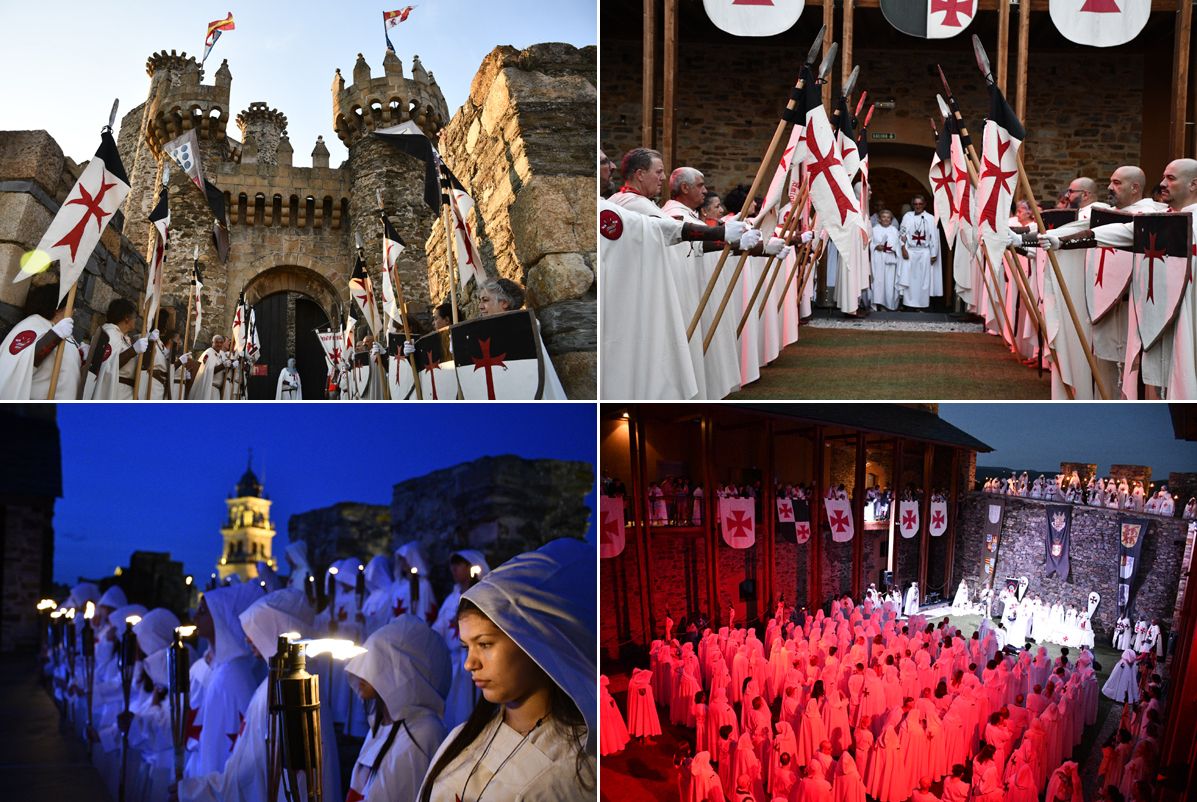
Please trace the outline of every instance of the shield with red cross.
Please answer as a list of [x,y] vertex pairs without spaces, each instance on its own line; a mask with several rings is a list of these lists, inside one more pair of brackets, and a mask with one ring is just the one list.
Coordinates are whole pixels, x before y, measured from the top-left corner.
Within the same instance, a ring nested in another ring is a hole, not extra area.
[[854,525],[850,501],[846,499],[841,500],[831,499],[824,499],[824,508],[833,541],[838,542],[846,542],[851,540],[854,535]]
[[454,369],[453,354],[450,342],[450,330],[442,329],[419,338],[416,342],[416,364],[421,384],[422,396],[424,400],[455,400],[457,396],[457,377]]
[[1139,335],[1144,349],[1154,346],[1175,316],[1179,303],[1190,277],[1192,250],[1192,219],[1189,213],[1138,214],[1134,221],[1134,247],[1136,262],[1131,281],[1131,296],[1138,322]]
[[779,34],[791,28],[797,21],[805,7],[805,0],[704,0],[704,7],[708,16],[716,27],[736,36],[758,37]]
[[611,558],[617,556],[624,550],[626,542],[625,521],[625,499],[621,497],[611,497],[603,496],[600,500],[600,558]]
[[755,500],[750,498],[724,498],[719,501],[720,526],[724,541],[733,548],[740,549],[747,549],[755,544]]
[[881,9],[886,20],[896,29],[910,36],[925,39],[941,39],[954,37],[964,31],[973,20],[977,10],[977,0],[880,0]]
[[942,536],[947,531],[947,503],[944,501],[932,501],[930,507],[930,518],[928,525],[930,535],[936,537]]
[[[1086,303],[1091,320],[1099,321],[1114,308],[1125,293],[1130,282],[1135,258],[1132,251],[1100,246],[1086,250]],[[1096,229],[1100,226],[1119,223],[1133,225],[1134,214],[1118,210],[1093,208],[1090,217],[1090,228]]]
[[1097,47],[1111,47],[1131,41],[1142,31],[1150,15],[1152,3],[1148,0],[1049,0],[1049,14],[1054,25],[1065,38],[1078,44]]
[[918,501],[901,501],[898,506],[897,519],[899,530],[903,538],[911,539],[919,533],[920,527],[919,505]]
[[543,398],[545,375],[544,356],[540,346],[539,328],[532,312],[528,310],[516,310],[462,322],[451,327],[452,351],[462,398],[466,400],[533,400]]

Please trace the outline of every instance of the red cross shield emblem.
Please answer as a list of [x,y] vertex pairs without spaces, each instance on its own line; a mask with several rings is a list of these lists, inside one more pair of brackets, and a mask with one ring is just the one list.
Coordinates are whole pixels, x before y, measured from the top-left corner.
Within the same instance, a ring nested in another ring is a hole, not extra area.
[[880,0],[881,9],[886,20],[896,29],[910,36],[925,39],[941,39],[953,37],[964,31],[976,16],[977,0]]
[[838,542],[846,542],[851,540],[854,535],[854,523],[849,500],[824,499],[824,506],[833,541]]
[[934,537],[942,536],[946,532],[947,526],[947,505],[946,501],[932,501],[930,507],[929,534]]
[[453,355],[462,398],[466,400],[533,400],[543,398],[545,379],[545,358],[540,347],[539,327],[532,312],[528,310],[516,310],[465,321],[450,328]]
[[[1097,247],[1086,250],[1086,304],[1091,320],[1098,321],[1114,309],[1125,293],[1130,282],[1133,270],[1134,256],[1132,252],[1109,247]],[[1093,208],[1090,217],[1090,228],[1115,223],[1133,224],[1134,214],[1115,210]]]
[[1189,213],[1140,214],[1134,218],[1134,246],[1136,261],[1131,281],[1131,297],[1138,326],[1138,332],[1144,349],[1154,346],[1174,318],[1190,276],[1192,241],[1192,219]]
[[755,544],[755,500],[750,498],[726,498],[720,500],[719,509],[722,534],[724,541],[730,546],[737,549],[745,549]]
[[704,0],[704,9],[715,26],[736,36],[762,37],[779,34],[791,28],[798,20],[805,6],[805,0]]
[[920,532],[919,507],[918,501],[903,501],[899,503],[898,514],[898,521],[900,532],[903,538],[909,539],[914,537]]
[[601,522],[600,541],[600,558],[611,558],[617,556],[624,550],[626,541],[625,524],[625,500],[621,497],[612,497],[602,496],[600,502],[600,518]]
[[1078,44],[1097,47],[1111,47],[1131,41],[1143,30],[1151,11],[1151,3],[1144,0],[1049,0],[1049,14],[1054,25],[1065,38]]

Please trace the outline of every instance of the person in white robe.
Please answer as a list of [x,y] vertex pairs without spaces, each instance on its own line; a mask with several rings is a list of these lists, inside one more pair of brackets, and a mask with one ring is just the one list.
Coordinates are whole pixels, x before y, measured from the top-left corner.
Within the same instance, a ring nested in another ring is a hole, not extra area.
[[870,249],[872,272],[872,293],[875,306],[893,310],[898,308],[900,302],[897,285],[900,239],[899,229],[893,225],[893,216],[891,210],[883,209],[878,216],[878,222],[872,225],[872,236]]
[[295,588],[307,593],[307,580],[313,575],[307,556],[307,542],[298,540],[289,542],[283,554],[291,570],[288,580],[288,586]]
[[[177,790],[180,802],[260,802],[267,799],[267,735],[270,721],[268,705],[269,679],[265,677],[254,689],[244,717],[244,728],[233,744],[230,755],[221,770],[183,779]],[[303,593],[295,588],[286,588],[260,597],[239,615],[239,621],[258,664],[260,674],[264,674],[265,662],[275,656],[279,637],[290,632],[308,636],[313,631],[313,612]],[[328,707],[322,700],[320,711],[323,798],[333,800],[344,799],[340,781],[340,767],[333,724]],[[308,659],[305,667],[310,674],[319,675],[326,664],[323,660]]]
[[[517,310],[524,308],[525,298],[525,290],[517,283],[507,278],[496,278],[483,282],[479,289],[479,317]],[[540,340],[540,352],[546,355],[543,361],[544,377],[542,394],[541,398],[545,400],[565,400],[567,397],[541,336],[537,327],[537,336]]]
[[509,560],[463,594],[459,610],[459,632],[468,654],[465,666],[484,695],[468,721],[453,730],[435,755],[418,796],[419,802],[476,802],[480,799],[520,799],[529,802],[593,799],[596,792],[597,715],[596,592],[597,559],[594,548],[577,539],[562,538]]
[[[344,558],[335,562],[336,574],[330,569],[329,574],[333,576],[336,586],[336,599],[317,616],[317,623],[332,637],[348,639],[360,644],[365,638],[365,618],[359,606],[356,590],[360,563],[356,558]],[[329,686],[326,699],[331,708],[333,721],[355,737],[364,737],[366,730],[365,711],[344,678],[345,662],[334,660],[329,675]]]
[[448,732],[441,719],[452,672],[449,653],[442,640],[422,621],[411,615],[403,615],[372,634],[365,644],[366,652],[350,659],[345,673],[367,706],[370,726],[353,769],[347,798],[367,802],[414,799],[435,751]]
[[414,614],[431,625],[435,622],[438,607],[431,583],[429,566],[418,541],[408,541],[394,550],[394,558],[393,609],[396,616],[406,612]]
[[489,572],[489,565],[484,555],[479,551],[466,549],[453,552],[450,556],[450,573],[454,581],[453,589],[440,606],[433,629],[444,641],[450,655],[452,666],[452,683],[445,700],[444,723],[449,730],[467,720],[476,702],[477,690],[464,667],[465,649],[458,636],[457,613],[461,595]]
[[282,400],[293,401],[302,400],[302,382],[296,366],[296,361],[294,357],[288,358],[286,366],[280,373],[276,387],[276,400]]
[[364,573],[367,595],[361,611],[365,619],[365,631],[368,636],[393,620],[392,603],[393,585],[392,562],[386,555],[375,555],[366,565]]
[[1112,644],[1113,648],[1119,651],[1125,651],[1131,647],[1132,628],[1130,619],[1124,615],[1117,620],[1112,637]]
[[89,355],[87,373],[84,379],[83,400],[133,400],[135,357],[147,350],[151,342],[156,342],[158,338],[156,330],[145,337],[133,340],[128,336],[137,323],[137,310],[131,302],[118,298],[109,304],[104,324],[92,339]]
[[936,279],[941,273],[939,262],[939,235],[934,215],[926,211],[925,198],[917,194],[911,201],[912,209],[903,216],[900,227],[902,257],[898,272],[898,283],[902,304],[910,308],[923,309],[929,305],[931,296],[942,296],[942,278]]
[[917,582],[912,582],[905,595],[905,601],[903,609],[903,614],[908,617],[917,614],[919,610],[920,594]]
[[1117,702],[1126,703],[1133,703],[1138,701],[1139,696],[1136,666],[1137,654],[1132,650],[1128,649],[1123,652],[1119,661],[1112,669],[1109,677],[1101,689],[1103,695]]
[[37,286],[29,290],[25,305],[28,316],[14,326],[0,344],[0,400],[47,400],[55,361],[55,352],[60,343],[65,343],[55,390],[55,400],[75,400],[78,396],[83,359],[78,344],[73,337],[74,320],[65,316],[65,307],[58,304],[58,283]]
[[255,659],[248,646],[239,617],[252,603],[262,596],[261,586],[256,583],[240,583],[216,588],[203,594],[195,618],[197,633],[211,644],[214,654],[211,665],[211,674],[206,683],[203,702],[195,722],[200,728],[198,754],[194,770],[199,775],[221,771],[231,752],[255,689],[260,680]]
[[229,374],[228,364],[223,356],[228,340],[222,335],[215,335],[211,341],[211,345],[200,356],[188,396],[189,400],[220,400],[223,396],[226,382],[226,378]]
[[174,748],[169,697],[168,649],[172,642],[175,628],[181,623],[173,613],[163,608],[157,608],[148,612],[133,628],[141,653],[145,656],[139,661],[140,670],[153,686],[153,691],[144,695],[136,709],[130,709],[133,716],[129,730],[130,755],[137,754],[141,757],[133,782],[134,796],[152,802],[166,798],[167,790],[174,778]]

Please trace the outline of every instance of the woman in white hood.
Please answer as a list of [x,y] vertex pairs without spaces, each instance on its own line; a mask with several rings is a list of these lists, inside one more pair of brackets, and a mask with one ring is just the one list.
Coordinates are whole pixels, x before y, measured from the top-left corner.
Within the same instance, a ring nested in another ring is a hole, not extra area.
[[306,584],[308,578],[312,573],[307,556],[307,545],[305,541],[293,541],[285,548],[285,557],[292,570],[288,579],[289,586],[307,593]]
[[596,555],[593,547],[579,540],[563,538],[509,560],[463,594],[458,611],[459,632],[468,654],[465,665],[483,696],[467,721],[453,730],[438,751],[420,790],[419,802],[494,802],[518,799],[527,802],[564,802],[594,798],[597,706],[596,629]]
[[443,642],[425,623],[409,613],[399,617],[372,634],[365,644],[366,652],[349,660],[346,665],[346,673],[366,705],[371,725],[354,767],[347,799],[380,802],[413,799],[438,745],[443,741],[447,731],[441,720],[451,675],[449,653]]
[[366,621],[366,635],[372,634],[395,618],[392,609],[392,589],[393,579],[390,559],[384,555],[376,555],[365,566],[365,577],[367,596],[362,611]]
[[[464,667],[466,653],[458,635],[456,618],[462,593],[467,590],[489,572],[489,566],[483,554],[475,550],[460,550],[452,553],[450,560],[450,571],[455,583],[453,590],[442,604],[433,628],[444,640],[449,652],[453,667],[453,681],[446,701],[445,724],[447,728],[452,729],[466,720],[474,708],[478,691]],[[476,569],[477,577],[470,576]]]
[[[212,772],[193,778],[185,778],[178,786],[179,802],[268,802],[266,783],[269,679],[265,679],[257,686],[247,709],[243,728],[222,771]],[[310,634],[313,627],[313,613],[302,591],[295,587],[270,593],[260,598],[239,615],[240,623],[255,654],[265,661],[275,656],[279,636],[288,632]],[[333,725],[328,705],[322,702],[321,711],[323,800],[343,800],[340,787],[340,774]],[[318,674],[324,660],[309,660],[305,667],[310,674]]]
[[[163,800],[173,779],[174,759],[169,693],[168,651],[173,639],[173,635],[180,622],[172,612],[160,607],[148,612],[133,628],[142,657],[139,667],[139,674],[143,679],[143,689],[150,686],[130,708],[133,715],[129,736],[130,754],[141,754],[141,763],[136,771],[132,799]],[[132,776],[134,769],[132,761],[129,770]]]

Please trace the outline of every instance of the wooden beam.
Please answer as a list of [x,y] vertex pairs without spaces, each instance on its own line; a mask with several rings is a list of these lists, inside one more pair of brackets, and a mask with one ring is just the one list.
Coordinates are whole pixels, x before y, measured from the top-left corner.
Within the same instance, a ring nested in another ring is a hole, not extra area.
[[854,599],[860,598],[863,586],[862,577],[864,526],[863,510],[865,495],[865,465],[866,461],[865,436],[863,432],[857,432],[855,463],[855,488],[853,508],[854,522],[856,535],[852,542],[852,575],[851,594]]
[[927,592],[927,576],[929,557],[929,509],[932,490],[931,481],[935,448],[931,443],[924,442],[923,489],[923,495],[920,513],[919,555],[918,578],[920,597]]
[[717,515],[714,489],[715,481],[714,458],[714,422],[709,411],[703,413],[701,420],[701,447],[706,487],[704,491],[704,502],[708,513],[704,522],[704,540],[707,565],[707,605],[709,620],[714,624],[721,621],[721,611],[718,604],[718,579],[716,519]]
[[814,480],[812,486],[812,494],[809,500],[812,533],[807,552],[809,561],[808,568],[808,582],[807,607],[812,613],[819,606],[821,590],[822,526],[823,512],[821,508],[825,490],[823,480],[824,456],[824,431],[822,426],[816,426],[814,442]]
[[1031,5],[1027,0],[1020,3],[1019,12],[1018,45],[1018,55],[1016,85],[1017,90],[1015,111],[1018,119],[1025,124],[1026,119],[1028,63],[1029,57],[1029,34]]
[[995,76],[996,84],[1003,94],[1007,94],[1007,83],[1010,9],[1008,0],[1001,0],[998,9],[998,27],[997,56]]
[[[829,2],[824,5],[824,10],[823,21],[825,28],[824,39],[822,53],[825,56],[828,52],[834,39],[834,3]],[[825,107],[829,107],[831,99],[831,81],[829,80],[822,86],[822,102]]]
[[[1151,12],[1175,11],[1177,6],[1175,0],[1151,0]],[[1009,0],[978,0],[978,12],[988,12],[998,10],[999,4]],[[1050,0],[1024,0],[1032,12],[1048,12]],[[854,5],[861,9],[880,9],[880,0],[854,0]],[[833,5],[838,0],[806,0],[806,6],[822,7],[826,5]]]
[[1175,104],[1172,111],[1169,144],[1169,159],[1177,159],[1185,156],[1185,134],[1188,105],[1189,64],[1191,40],[1192,10],[1191,0],[1177,0],[1172,79],[1172,95]]
[[663,86],[662,143],[661,153],[667,174],[674,169],[676,154],[676,94],[678,31],[678,0],[664,0],[664,13]]
[[853,65],[853,33],[854,11],[854,0],[843,0],[842,41],[840,57],[841,65],[841,87],[848,81]]
[[766,475],[762,483],[762,516],[768,523],[766,528],[764,594],[758,593],[758,599],[762,597],[766,600],[763,615],[768,617],[772,605],[775,585],[776,541],[777,514],[776,509],[776,466],[774,440],[776,435],[773,419],[767,419],[765,428],[766,446]]
[[642,94],[641,147],[653,148],[655,143],[655,117],[654,113],[655,99],[656,41],[656,20],[654,0],[643,0],[643,40]]
[[629,409],[628,427],[630,458],[632,473],[632,512],[633,530],[639,556],[638,567],[638,576],[641,593],[640,606],[644,643],[649,643],[655,637],[651,609],[652,586],[649,582],[649,568],[651,560],[647,530],[649,517],[647,506],[647,487],[645,483],[645,465],[644,422],[640,416],[638,405]]
[[960,449],[954,448],[952,452],[952,459],[949,495],[947,529],[946,534],[948,538],[946,553],[945,582],[945,596],[952,591],[954,584],[954,556],[956,541],[956,528],[959,482],[960,458]]

